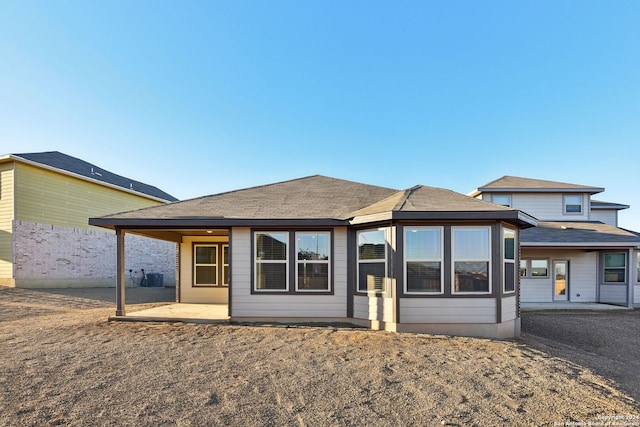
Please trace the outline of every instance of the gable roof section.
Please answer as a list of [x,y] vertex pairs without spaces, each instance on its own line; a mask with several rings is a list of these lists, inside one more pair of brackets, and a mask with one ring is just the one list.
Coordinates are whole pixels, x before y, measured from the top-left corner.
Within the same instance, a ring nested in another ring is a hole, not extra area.
[[555,193],[560,192],[575,192],[595,194],[604,191],[604,188],[544,180],[527,178],[512,176],[504,176],[474,190],[469,195],[473,197],[485,192],[551,192]]
[[569,222],[539,221],[537,227],[523,230],[521,234],[521,242],[523,247],[578,247],[587,248],[610,247],[640,247],[640,233],[635,232],[599,222]]
[[86,161],[73,157],[57,151],[49,152],[13,154],[7,156],[11,159],[55,170],[67,174],[76,176],[123,189],[130,192],[140,193],[147,196],[169,202],[176,201],[179,199],[153,186],[112,173]]
[[486,202],[443,189],[423,186],[418,186],[402,191],[318,175],[222,193],[179,202],[91,219],[90,224],[109,227],[122,226],[168,226],[172,224],[178,226],[237,225],[241,224],[290,225],[298,221],[326,224],[359,224],[391,219],[501,219],[513,221],[525,226],[535,225],[535,219],[517,210]]

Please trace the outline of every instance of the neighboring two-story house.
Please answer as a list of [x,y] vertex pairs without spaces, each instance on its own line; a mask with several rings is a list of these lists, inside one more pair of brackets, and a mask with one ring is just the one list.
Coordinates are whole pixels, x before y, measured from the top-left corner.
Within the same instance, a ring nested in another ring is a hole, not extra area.
[[[35,153],[0,155],[0,285],[22,287],[86,287],[115,285],[115,253],[116,241],[114,233],[87,225],[89,217],[165,204],[178,199],[153,186],[117,175],[85,161],[55,151]],[[127,241],[128,254],[126,263],[131,272],[128,276],[128,285],[140,281],[142,269],[163,274],[164,284],[169,285],[175,281],[176,244],[138,236],[131,234]]]
[[640,303],[640,233],[618,228],[618,211],[629,207],[628,205],[592,200],[593,195],[603,192],[605,188],[510,176],[504,176],[473,191],[468,195],[493,203],[521,210],[538,219],[537,227],[522,230],[520,266],[521,302],[597,302],[629,306]]

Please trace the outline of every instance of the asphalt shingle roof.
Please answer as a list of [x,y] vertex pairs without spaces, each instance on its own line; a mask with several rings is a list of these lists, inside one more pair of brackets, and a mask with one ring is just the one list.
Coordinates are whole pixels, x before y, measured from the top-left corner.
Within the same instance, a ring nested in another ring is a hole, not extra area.
[[534,227],[522,230],[521,235],[521,240],[523,245],[539,243],[568,244],[584,244],[585,247],[592,246],[597,246],[598,243],[619,243],[622,245],[640,245],[640,234],[600,222],[567,222],[539,221],[537,227]]
[[405,212],[441,212],[506,211],[513,211],[512,208],[494,204],[457,193],[447,189],[420,185],[398,192],[390,197],[380,201],[358,211],[353,212],[351,216],[356,216],[379,213],[388,211]]
[[10,156],[19,158],[64,171],[120,187],[125,189],[134,191],[167,201],[177,201],[178,199],[171,195],[153,186],[121,176],[101,168],[85,161],[65,154],[57,151],[49,152],[13,154]]
[[402,191],[318,175],[261,186],[237,190],[164,205],[106,216],[100,219],[133,219],[137,220],[188,219],[247,219],[251,220],[270,219],[326,219],[345,220],[358,216],[388,212],[517,212],[513,209],[486,202],[444,189],[424,186],[418,186]]
[[495,191],[499,191],[503,192],[510,191],[524,191],[537,192],[542,191],[546,192],[551,191],[563,191],[574,192],[578,191],[587,192],[593,194],[603,192],[605,188],[560,182],[511,176],[504,176],[478,188],[476,192]]
[[173,219],[177,218],[218,217],[234,219],[346,219],[349,213],[396,193],[398,190],[317,175],[266,185],[243,189],[177,202],[170,204],[107,216],[106,218]]

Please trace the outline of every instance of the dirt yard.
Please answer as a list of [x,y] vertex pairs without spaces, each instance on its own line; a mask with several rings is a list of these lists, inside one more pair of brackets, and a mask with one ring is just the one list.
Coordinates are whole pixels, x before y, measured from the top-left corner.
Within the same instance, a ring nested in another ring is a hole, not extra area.
[[[573,355],[571,348],[553,346],[554,341],[530,333],[518,342],[377,332],[353,328],[327,327],[294,327],[107,322],[106,317],[114,312],[113,290],[53,291],[18,290],[0,286],[0,425],[15,426],[107,426],[194,426],[213,425],[246,426],[313,426],[506,425],[557,426],[616,421],[620,425],[640,424],[640,405],[613,380],[601,375],[608,373],[604,367],[594,366],[581,353],[574,363],[568,361]],[[171,300],[171,290],[142,288],[127,290],[129,311]],[[634,316],[626,326],[639,330],[639,316]],[[639,376],[637,363],[630,366],[628,375]]]

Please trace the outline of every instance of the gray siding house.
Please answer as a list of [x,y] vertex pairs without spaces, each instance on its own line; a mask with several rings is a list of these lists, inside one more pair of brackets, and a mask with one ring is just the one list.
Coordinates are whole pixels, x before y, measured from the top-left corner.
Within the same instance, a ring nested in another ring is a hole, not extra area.
[[375,329],[508,338],[520,336],[518,264],[520,234],[537,224],[534,218],[520,210],[487,202],[443,189],[419,185],[403,191],[316,175],[307,177],[90,219],[90,224],[116,231],[117,239],[118,278],[116,316],[125,315],[124,235],[133,234],[174,242],[179,245],[177,302],[227,304],[231,321],[311,322],[349,322]]
[[617,212],[622,209],[628,209],[629,205],[593,200],[592,195],[603,192],[605,188],[510,176],[504,176],[473,191],[469,195],[490,202],[524,211],[538,219],[537,227],[523,230],[521,234],[521,256],[519,270],[521,289],[521,301],[525,303],[582,302],[595,302],[629,306],[640,303],[640,233],[618,227]]

